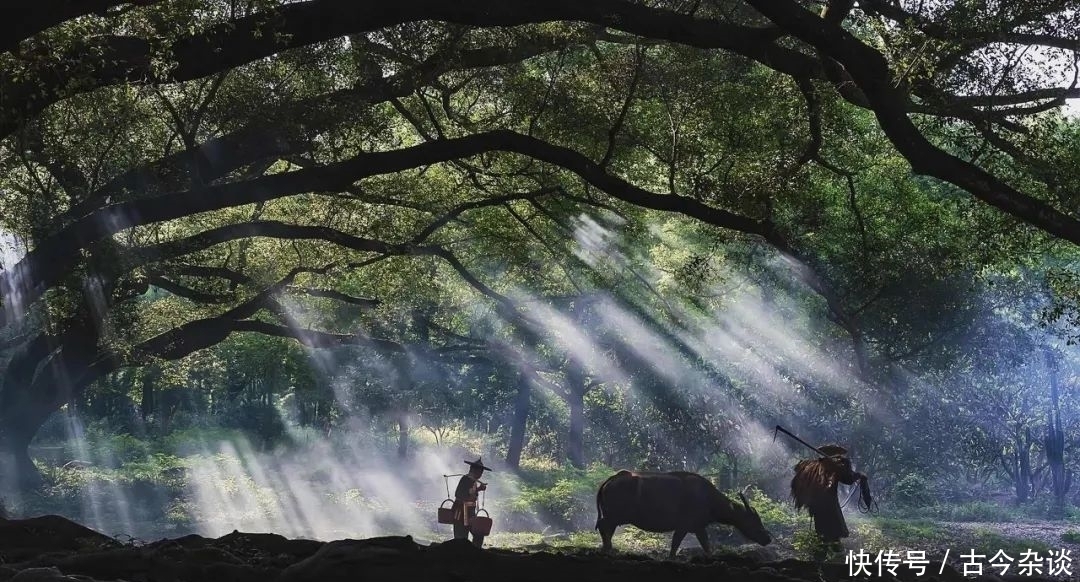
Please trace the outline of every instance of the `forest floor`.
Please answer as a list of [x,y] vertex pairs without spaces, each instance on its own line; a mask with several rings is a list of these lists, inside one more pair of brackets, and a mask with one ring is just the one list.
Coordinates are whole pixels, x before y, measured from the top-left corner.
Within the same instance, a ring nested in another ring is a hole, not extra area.
[[[330,573],[316,580],[347,576],[349,563],[376,574],[397,568],[417,580],[468,580],[453,556],[464,555],[500,575],[476,574],[476,580],[545,579],[558,576],[603,581],[619,575],[622,582],[662,577],[715,575],[741,568],[746,571],[733,579],[828,582],[849,578],[844,553],[825,566],[797,561],[811,556],[814,544],[810,517],[754,488],[747,494],[775,539],[767,548],[749,544],[729,527],[712,527],[713,557],[704,558],[695,538],[688,535],[675,562],[666,561],[671,537],[620,526],[614,540],[616,556],[599,556],[600,536],[594,531],[596,486],[614,470],[600,465],[583,471],[557,466],[534,466],[518,475],[499,474],[499,497],[488,498],[496,526],[481,555],[447,541],[451,528],[433,523],[443,481],[435,476],[444,469],[418,462],[390,471],[354,471],[350,464],[341,462],[342,483],[313,470],[295,471],[296,466],[251,454],[190,455],[179,450],[158,451],[141,442],[130,443],[122,461],[101,464],[68,462],[74,451],[41,466],[47,482],[41,490],[8,500],[9,515],[31,519],[0,522],[0,582],[73,581],[43,572],[18,573],[36,566],[54,566],[66,574],[132,582],[232,579],[265,582],[282,579],[289,568],[312,567],[319,548],[337,548],[317,559]],[[912,507],[882,502],[882,512],[868,515],[849,512],[850,537],[844,541],[845,552],[925,551],[935,574],[944,557],[953,568],[962,566],[961,553],[974,551],[989,558],[1002,550],[1015,559],[1029,549],[1043,555],[1069,548],[1080,572],[1080,508],[1072,506],[1061,521],[1038,521],[1046,513],[1036,506],[1016,507],[991,500]],[[292,538],[330,540],[371,538],[366,542],[330,543],[261,534],[223,535],[236,529],[248,532],[278,532]],[[125,449],[118,438],[99,437],[103,460]],[[292,475],[292,480],[266,480],[265,475]],[[29,518],[51,513],[67,518]],[[88,525],[96,531],[85,530],[66,519]],[[193,440],[181,434],[176,441]]]
[[[629,582],[667,580],[750,580],[756,582],[829,582],[850,579],[849,567],[841,561],[816,563],[792,559],[770,560],[751,552],[743,554],[722,553],[709,557],[692,555],[673,560],[621,553],[606,556],[593,549],[530,551],[494,548],[481,550],[461,541],[421,544],[406,536],[324,542],[309,540],[290,540],[278,535],[233,533],[215,539],[193,535],[145,544],[125,544],[56,515],[19,520],[0,521],[0,582],[81,582],[122,580],[132,582],[172,582],[227,580],[239,582],[364,581],[398,580],[451,582],[512,580],[546,582],[555,579]],[[965,577],[950,567],[939,574],[936,564],[921,577],[901,566],[896,576],[886,573],[880,578],[890,580],[959,581]],[[1001,576],[966,577],[991,582],[1046,579],[1011,575]]]
[[1075,523],[1047,521],[1025,521],[1021,522],[936,522],[940,528],[952,532],[958,538],[981,538],[997,536],[1002,539],[1015,541],[1024,540],[1035,543],[1029,544],[1036,547],[1059,548],[1067,547],[1080,551],[1080,528]]

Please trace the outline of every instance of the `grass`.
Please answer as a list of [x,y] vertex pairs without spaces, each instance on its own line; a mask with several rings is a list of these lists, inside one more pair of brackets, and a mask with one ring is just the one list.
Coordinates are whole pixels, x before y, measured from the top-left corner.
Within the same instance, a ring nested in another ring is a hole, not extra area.
[[891,517],[914,519],[926,519],[949,522],[972,522],[1013,523],[1045,520],[1062,521],[1080,524],[1080,507],[1070,505],[1064,508],[1064,513],[1054,510],[1047,499],[1040,499],[1033,502],[1019,506],[983,501],[971,501],[960,503],[943,503],[913,507],[898,505],[882,506],[882,514]]
[[893,517],[903,517],[954,522],[990,522],[1003,523],[1019,521],[1027,518],[1021,511],[995,503],[979,501],[961,503],[945,504],[938,504],[921,507],[898,507],[886,509],[886,515]]
[[905,520],[893,518],[884,518],[876,520],[883,537],[905,546],[916,547],[939,546],[948,542],[950,536],[948,530],[938,523],[928,519]]

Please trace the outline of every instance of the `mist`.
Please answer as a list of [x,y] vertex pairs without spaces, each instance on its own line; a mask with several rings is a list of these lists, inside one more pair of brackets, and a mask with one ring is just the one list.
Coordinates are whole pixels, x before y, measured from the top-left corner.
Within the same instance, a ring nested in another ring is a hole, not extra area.
[[[940,413],[926,409],[923,418],[891,418],[897,404],[858,377],[850,340],[822,316],[820,299],[804,284],[800,264],[765,248],[746,261],[718,258],[703,283],[692,290],[671,277],[665,266],[636,249],[686,249],[694,244],[659,227],[648,229],[649,243],[623,240],[620,220],[582,215],[575,223],[576,256],[607,284],[569,301],[554,301],[522,285],[504,291],[525,313],[543,347],[515,345],[516,358],[541,370],[531,384],[528,431],[519,468],[506,465],[508,430],[515,406],[509,393],[462,415],[462,403],[483,401],[485,386],[504,385],[519,372],[508,363],[446,363],[411,348],[396,357],[384,356],[364,345],[327,349],[296,345],[288,359],[306,371],[273,394],[254,401],[262,426],[276,426],[274,437],[247,432],[197,429],[197,421],[165,459],[174,464],[146,485],[94,468],[129,468],[145,461],[115,448],[124,442],[86,428],[78,409],[61,412],[64,449],[55,479],[79,481],[77,505],[53,509],[110,535],[146,540],[192,533],[214,538],[236,530],[318,540],[406,535],[427,543],[450,538],[450,527],[436,523],[436,510],[451,494],[469,459],[479,456],[496,471],[483,477],[490,484],[482,503],[494,518],[497,544],[514,546],[591,531],[594,488],[615,469],[689,470],[703,473],[724,489],[752,486],[773,499],[786,499],[793,463],[812,454],[773,429],[780,424],[815,445],[835,441],[853,449],[856,466],[878,472],[884,499],[922,460],[888,460],[866,431],[907,431]],[[996,395],[974,403],[959,385],[980,378],[977,367],[965,375],[898,367],[896,373],[915,395],[938,394],[961,405],[957,418],[990,434],[1006,434],[1023,422],[991,420],[984,407],[1002,403]],[[592,463],[580,468],[565,467],[558,454],[573,447],[565,433],[575,401],[585,410],[582,438]],[[282,316],[297,338],[322,325],[318,309],[282,296]],[[478,333],[508,334],[508,325],[477,296],[460,313]],[[311,403],[325,401],[333,422],[313,423]],[[988,325],[1016,325],[992,309],[981,313]],[[942,438],[926,433],[924,450],[948,452]],[[1034,344],[1052,342],[1050,334],[1015,331]],[[921,503],[971,499],[944,491]],[[49,506],[19,497],[8,500],[17,509]],[[132,419],[139,417],[136,402],[126,399]],[[642,449],[628,456],[619,450],[632,444]],[[536,476],[559,470],[541,486]],[[375,334],[361,322],[357,337]],[[572,367],[587,386],[574,386]],[[86,291],[96,297],[92,279]]]

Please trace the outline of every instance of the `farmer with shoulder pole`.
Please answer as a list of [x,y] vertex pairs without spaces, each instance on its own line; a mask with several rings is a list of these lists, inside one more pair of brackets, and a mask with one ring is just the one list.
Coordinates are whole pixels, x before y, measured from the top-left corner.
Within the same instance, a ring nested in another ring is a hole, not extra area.
[[471,532],[473,543],[476,547],[482,547],[484,540],[490,529],[490,518],[477,518],[477,502],[480,491],[486,491],[487,485],[479,480],[485,470],[492,471],[483,464],[480,457],[475,461],[465,461],[470,467],[470,471],[460,479],[455,491],[455,499],[452,507],[454,516],[453,526],[455,539],[467,539]]
[[782,432],[817,453],[819,458],[799,461],[794,468],[795,475],[791,483],[791,494],[797,510],[805,507],[813,519],[816,532],[824,543],[823,552],[838,550],[840,546],[840,539],[848,537],[849,533],[838,497],[838,483],[850,485],[858,483],[860,494],[859,509],[864,512],[870,512],[875,504],[871,496],[867,476],[854,470],[845,448],[832,444],[813,447],[777,424],[774,434]]

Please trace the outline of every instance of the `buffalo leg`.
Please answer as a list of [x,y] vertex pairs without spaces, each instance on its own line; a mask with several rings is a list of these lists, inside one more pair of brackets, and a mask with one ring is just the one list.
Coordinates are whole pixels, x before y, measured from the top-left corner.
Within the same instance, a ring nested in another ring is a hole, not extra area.
[[677,551],[681,544],[687,532],[686,531],[676,530],[673,534],[670,554],[670,558],[675,558]]
[[710,548],[708,535],[706,529],[701,529],[697,531],[696,530],[695,534],[703,551],[705,555],[710,555]]
[[602,519],[598,521],[597,528],[599,531],[602,541],[602,552],[611,552],[613,548],[612,543],[612,539],[616,526],[606,520]]

